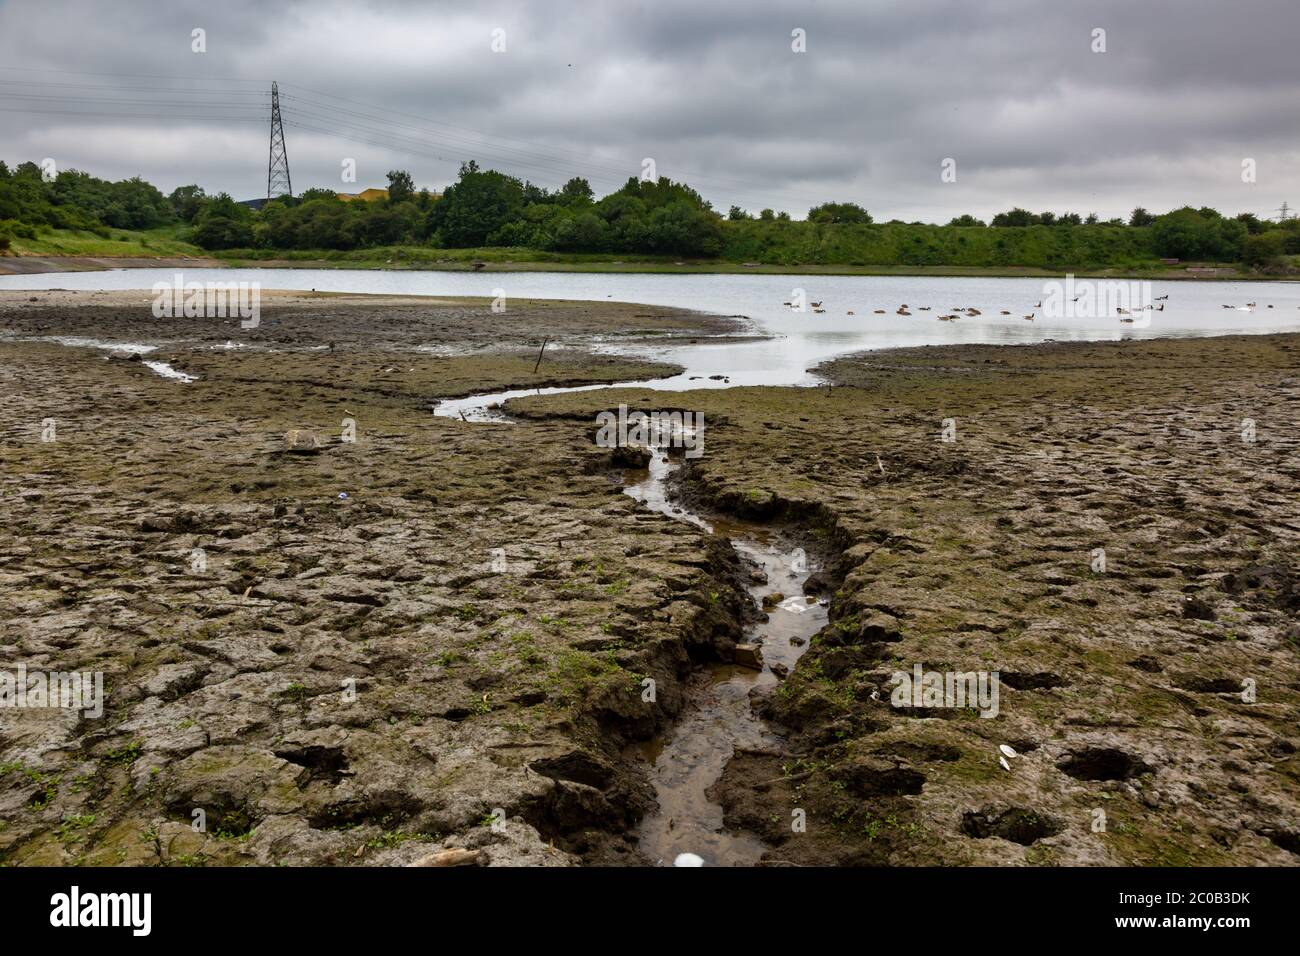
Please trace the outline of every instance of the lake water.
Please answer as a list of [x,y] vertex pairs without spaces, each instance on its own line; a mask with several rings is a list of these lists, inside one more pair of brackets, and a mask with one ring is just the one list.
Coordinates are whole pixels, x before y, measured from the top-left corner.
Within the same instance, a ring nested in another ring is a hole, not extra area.
[[[265,289],[450,296],[495,296],[499,290],[510,297],[632,302],[745,316],[773,339],[748,343],[681,345],[653,350],[653,357],[683,365],[685,374],[652,383],[661,388],[692,388],[755,384],[811,384],[809,369],[834,356],[869,349],[955,343],[1029,343],[1045,341],[1113,341],[1128,339],[1300,331],[1300,283],[1175,281],[1150,283],[1152,298],[1168,295],[1163,312],[1143,312],[1133,324],[1122,324],[1117,315],[1050,318],[1034,304],[1049,301],[1050,284],[1063,281],[1038,278],[983,278],[531,272],[485,273],[405,270],[184,269],[184,281],[258,282]],[[178,269],[131,269],[0,277],[0,289],[148,290],[155,282],[172,282]],[[795,289],[804,289],[808,302],[821,302],[825,313],[796,312],[781,303],[796,297]],[[958,308],[976,308],[983,314],[938,321]],[[691,376],[726,375],[726,382]],[[895,313],[906,302],[912,316]],[[1022,317],[1035,312],[1034,322]]]

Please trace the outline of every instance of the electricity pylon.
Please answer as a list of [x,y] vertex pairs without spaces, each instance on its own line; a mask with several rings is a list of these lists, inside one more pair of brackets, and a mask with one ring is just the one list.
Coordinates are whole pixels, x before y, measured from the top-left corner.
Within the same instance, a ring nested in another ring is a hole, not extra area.
[[269,156],[267,201],[284,194],[293,197],[278,95],[278,83],[272,83],[270,152]]

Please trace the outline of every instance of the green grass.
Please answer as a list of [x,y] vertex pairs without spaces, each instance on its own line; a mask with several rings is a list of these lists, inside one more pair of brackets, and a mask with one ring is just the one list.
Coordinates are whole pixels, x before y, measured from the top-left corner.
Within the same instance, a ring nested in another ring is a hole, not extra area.
[[20,255],[53,256],[124,257],[172,257],[209,255],[204,250],[180,239],[184,227],[169,226],[143,231],[108,229],[106,237],[87,231],[55,229],[41,229],[35,239],[13,238],[11,250]]

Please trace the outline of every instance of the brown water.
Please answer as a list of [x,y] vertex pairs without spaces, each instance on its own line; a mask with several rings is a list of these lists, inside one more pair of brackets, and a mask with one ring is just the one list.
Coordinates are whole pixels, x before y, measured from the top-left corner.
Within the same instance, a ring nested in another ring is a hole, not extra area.
[[785,599],[768,611],[767,618],[747,631],[746,640],[761,647],[764,663],[761,671],[728,664],[714,664],[703,669],[689,682],[683,712],[668,734],[632,749],[634,754],[651,763],[650,775],[658,800],[658,810],[644,817],[639,830],[640,850],[661,865],[671,865],[679,853],[693,853],[710,865],[732,866],[756,864],[768,846],[751,834],[728,831],[724,826],[722,809],[707,793],[737,749],[777,751],[782,742],[751,709],[750,695],[756,688],[769,689],[780,681],[771,665],[792,669],[812,636],[827,622],[827,607],[804,597],[803,585],[812,569],[802,551],[780,547],[764,528],[733,522],[711,522],[670,502],[665,481],[675,467],[661,450],[655,450],[647,476],[624,491],[651,509],[729,537],[737,552],[757,566],[764,579],[749,586],[750,595],[760,608],[764,597],[778,591]]
[[[725,829],[722,807],[707,794],[737,750],[778,752],[782,742],[751,709],[750,692],[773,688],[780,680],[772,666],[792,670],[811,637],[827,623],[828,607],[804,596],[803,586],[813,568],[801,549],[782,546],[766,528],[728,519],[707,519],[670,501],[667,480],[676,467],[662,448],[654,448],[645,476],[623,490],[649,509],[727,537],[737,552],[760,572],[747,590],[759,609],[765,596],[779,592],[784,599],[768,609],[765,618],[745,632],[745,642],[759,645],[763,659],[761,671],[729,664],[712,664],[701,669],[687,684],[685,705],[669,733],[630,749],[630,757],[646,760],[659,807],[642,820],[637,838],[643,854],[661,865],[671,865],[680,853],[694,854],[713,866],[754,866],[769,847],[754,835]],[[515,423],[499,406],[516,393],[475,396],[452,404],[467,420],[504,425]],[[439,406],[439,414],[449,414],[449,409]]]

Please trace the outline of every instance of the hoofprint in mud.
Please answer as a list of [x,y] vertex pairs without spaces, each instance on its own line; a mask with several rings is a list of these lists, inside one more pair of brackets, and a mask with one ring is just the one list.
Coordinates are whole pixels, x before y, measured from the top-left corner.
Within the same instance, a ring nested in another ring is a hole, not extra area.
[[[646,864],[638,827],[657,813],[654,768],[632,751],[687,726],[700,664],[735,660],[754,614],[752,569],[720,535],[652,513],[621,490],[646,462],[593,444],[594,415],[609,408],[672,409],[663,394],[633,389],[533,396],[512,402],[509,433],[428,412],[438,397],[663,376],[662,366],[568,349],[540,363],[528,327],[561,339],[656,324],[641,308],[537,305],[494,319],[486,303],[356,302],[312,296],[268,305],[247,349],[215,348],[242,333],[180,321],[161,356],[198,378],[185,385],[89,350],[38,342],[0,341],[4,407],[3,658],[45,671],[102,670],[106,718],[25,709],[0,714],[0,851],[8,863]],[[705,797],[723,811],[722,830],[759,846],[765,863],[1292,863],[1296,860],[1295,522],[1298,385],[1293,336],[1199,342],[931,350],[850,359],[822,371],[836,388],[691,392],[689,406],[708,420],[708,453],[675,473],[667,507],[779,526],[816,542],[830,617],[783,680],[774,673],[751,695],[772,739],[735,752]],[[919,663],[927,670],[1000,672],[999,716],[945,708],[890,708],[888,678]],[[142,309],[67,302],[3,312],[14,335],[62,334],[144,342]],[[284,435],[299,428],[320,437],[311,454],[287,453]],[[939,441],[940,418],[957,419],[956,442]],[[415,352],[428,345],[471,346],[453,354]],[[1258,423],[1253,445],[1239,437],[1243,418]],[[58,421],[58,441],[40,440],[44,420]],[[1097,547],[1109,555],[1104,574],[1089,563]],[[660,321],[681,331],[691,324],[675,312]]]

